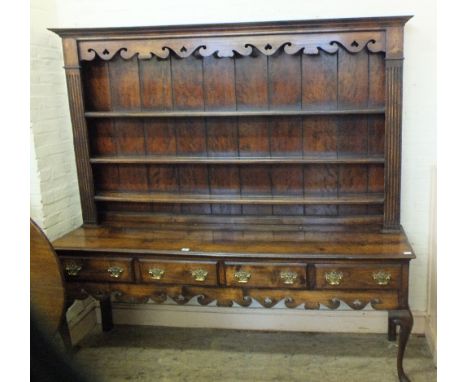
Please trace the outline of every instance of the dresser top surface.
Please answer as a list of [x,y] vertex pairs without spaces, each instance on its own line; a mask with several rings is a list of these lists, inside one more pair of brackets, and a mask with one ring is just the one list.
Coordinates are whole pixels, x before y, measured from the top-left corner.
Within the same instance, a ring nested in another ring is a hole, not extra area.
[[150,229],[112,227],[81,227],[54,241],[53,246],[60,251],[91,251],[119,253],[164,254],[190,256],[251,257],[331,259],[414,259],[413,251],[404,232],[384,233],[373,231],[311,231],[296,227],[258,226],[254,228],[242,226],[221,227],[178,225],[166,225]]

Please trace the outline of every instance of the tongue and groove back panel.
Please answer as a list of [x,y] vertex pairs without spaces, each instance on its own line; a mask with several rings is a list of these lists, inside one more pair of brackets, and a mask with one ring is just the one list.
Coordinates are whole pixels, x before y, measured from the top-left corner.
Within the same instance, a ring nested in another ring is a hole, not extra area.
[[[402,19],[379,19],[376,25],[365,24],[350,32],[346,22],[314,31],[314,21],[277,27],[260,23],[253,26],[251,35],[248,27],[213,26],[204,31],[201,27],[188,27],[133,30],[129,36],[122,30],[63,30],[66,61],[78,63],[85,124],[88,156],[77,169],[93,179],[84,191],[90,222],[104,221],[114,212],[150,213],[154,215],[199,215],[204,222],[211,216],[238,216],[253,222],[260,216],[283,217],[302,217],[309,222],[322,219],[339,222],[354,221],[383,224],[385,228],[399,229],[399,194],[401,71],[400,32]],[[76,73],[76,66],[66,65],[67,73]],[[387,72],[392,75],[391,81],[386,80]]]
[[[193,118],[90,118],[88,122],[94,173],[96,192],[148,193],[175,196],[180,193],[231,197],[235,198],[254,196],[298,198],[298,202],[286,205],[225,203],[156,203],[100,202],[101,210],[149,211],[160,213],[232,215],[314,215],[338,216],[359,215],[382,215],[382,204],[301,204],[304,197],[335,197],[350,195],[358,197],[380,197],[384,191],[384,113],[378,114],[245,116]],[[385,67],[383,54],[364,51],[352,54],[341,48],[334,55],[323,52],[317,55],[290,55],[280,51],[271,56],[259,55],[226,58],[190,56],[182,59],[172,55],[165,59],[154,57],[149,60],[125,59],[118,56],[109,61],[96,60],[82,63],[86,111],[102,111],[125,112],[155,111],[278,111],[370,109],[383,109],[385,105]],[[272,162],[256,163],[259,159],[270,159]],[[175,164],[170,161],[181,158],[184,162]],[[151,158],[155,163],[144,163]]]

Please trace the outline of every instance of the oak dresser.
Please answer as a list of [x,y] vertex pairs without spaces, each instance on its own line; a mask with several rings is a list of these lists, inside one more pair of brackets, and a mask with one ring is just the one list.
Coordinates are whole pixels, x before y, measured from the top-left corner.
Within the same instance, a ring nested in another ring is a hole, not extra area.
[[281,302],[289,308],[336,309],[342,303],[357,311],[367,306],[388,312],[388,340],[399,340],[397,368],[400,381],[408,381],[401,364],[413,322],[408,303],[409,263],[415,256],[400,223],[400,191],[403,29],[410,16],[231,24],[51,30],[62,38],[82,210],[84,225],[52,243],[65,273],[68,302],[91,295],[100,300],[104,330],[112,329],[112,301],[161,303],[169,299],[183,305],[194,298],[202,305],[213,303],[223,307],[251,305],[254,300],[267,309]]

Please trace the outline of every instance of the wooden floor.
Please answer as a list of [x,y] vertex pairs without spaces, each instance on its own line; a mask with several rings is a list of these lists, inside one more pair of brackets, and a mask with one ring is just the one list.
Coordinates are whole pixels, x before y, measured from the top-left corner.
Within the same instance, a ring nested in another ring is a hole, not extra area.
[[[146,382],[159,381],[212,381],[235,382],[286,381],[355,382],[393,382],[397,381],[395,362],[397,348],[395,343],[387,341],[385,334],[324,334],[293,332],[264,332],[229,330],[119,326],[109,333],[101,333],[98,329],[83,341],[73,359],[81,370],[85,370],[92,381],[109,382],[132,381]],[[412,336],[409,342],[405,359],[405,368],[412,382],[436,382],[436,371],[424,337]]]

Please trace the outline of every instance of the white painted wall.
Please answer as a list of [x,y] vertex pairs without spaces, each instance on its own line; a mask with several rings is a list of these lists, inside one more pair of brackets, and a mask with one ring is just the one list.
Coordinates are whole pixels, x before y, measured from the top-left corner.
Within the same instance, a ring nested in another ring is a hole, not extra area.
[[433,356],[434,362],[437,366],[437,184],[436,167],[432,169],[431,196],[430,223],[429,248],[428,273],[428,284],[427,315],[425,331],[426,337]]
[[58,23],[57,10],[55,0],[31,0],[30,58],[30,102],[31,136],[30,152],[31,158],[30,182],[31,186],[30,211],[32,217],[44,230],[50,239],[56,238],[81,225],[82,221],[72,140],[72,134],[64,72],[62,68],[63,64],[61,42],[51,33],[45,29]]
[[[271,0],[192,1],[188,0],[134,0],[130,2],[122,0],[60,0],[55,3],[56,12],[54,17],[41,14],[41,8],[47,5],[53,7],[54,0],[32,0],[33,11],[31,15],[33,20],[31,96],[38,98],[32,105],[33,136],[38,137],[35,143],[46,231],[53,236],[67,231],[80,223],[78,208],[79,204],[71,141],[70,124],[66,107],[64,75],[59,58],[59,38],[45,31],[44,27],[87,27],[161,25],[187,23],[236,22],[321,18],[376,16],[412,14],[416,16],[407,23],[405,39],[404,99],[403,120],[402,213],[402,223],[418,257],[412,264],[410,279],[410,304],[415,312],[425,312],[427,307],[427,280],[429,241],[430,170],[436,159],[436,64],[435,32],[436,8],[435,0],[357,0],[351,1],[329,0],[325,1]],[[35,78],[36,71],[44,72],[44,77]]]

